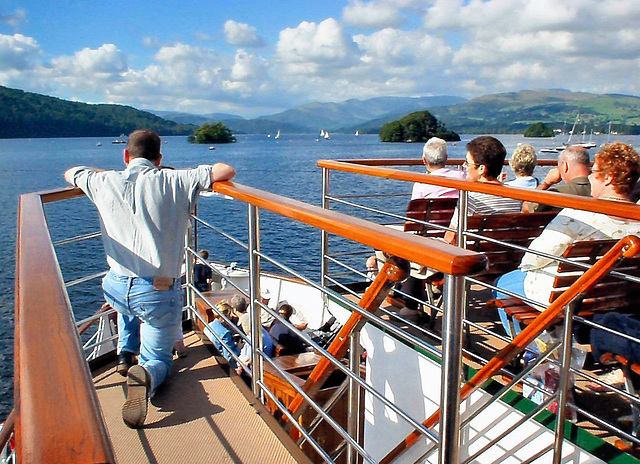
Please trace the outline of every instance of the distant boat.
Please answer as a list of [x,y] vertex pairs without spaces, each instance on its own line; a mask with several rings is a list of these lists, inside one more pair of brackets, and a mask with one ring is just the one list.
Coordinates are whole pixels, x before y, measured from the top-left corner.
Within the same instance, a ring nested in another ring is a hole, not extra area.
[[355,132],[355,136],[359,136],[359,132],[357,129]]
[[99,141],[96,145],[97,147],[101,147],[102,145],[101,141],[100,143]]
[[322,129],[321,129],[319,137],[322,138],[326,137],[325,136],[325,131]]
[[215,147],[213,146],[209,146],[209,150],[215,150]]
[[559,151],[561,151],[557,149],[559,148],[541,148],[539,151],[542,153],[556,153]]
[[123,134],[121,134],[120,137],[112,141],[112,144],[126,144],[127,142],[125,139],[126,136]]
[[580,114],[578,113],[576,117],[576,119],[572,128],[570,132],[569,131],[569,136],[567,140],[567,142],[563,143],[562,146],[556,147],[557,151],[561,151],[571,145],[571,141],[576,129],[578,123],[580,119]]
[[330,139],[330,135],[328,131],[325,131],[324,136],[323,136],[325,140],[329,140]]
[[281,135],[281,131],[279,130],[278,129],[277,133],[274,138],[277,139],[279,139]]

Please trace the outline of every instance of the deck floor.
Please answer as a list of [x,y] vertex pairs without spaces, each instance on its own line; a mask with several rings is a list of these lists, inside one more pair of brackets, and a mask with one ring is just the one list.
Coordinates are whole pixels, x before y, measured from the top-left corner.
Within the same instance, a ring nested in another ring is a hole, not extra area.
[[121,408],[125,398],[124,378],[117,374],[112,366],[94,374],[98,396],[118,463],[173,463],[177,462],[204,463],[292,463],[300,462],[292,456],[283,443],[260,417],[260,412],[254,408],[195,334],[191,332],[185,338],[189,356],[175,360],[171,377],[157,392],[151,402],[144,428],[136,430],[125,427],[121,417]]

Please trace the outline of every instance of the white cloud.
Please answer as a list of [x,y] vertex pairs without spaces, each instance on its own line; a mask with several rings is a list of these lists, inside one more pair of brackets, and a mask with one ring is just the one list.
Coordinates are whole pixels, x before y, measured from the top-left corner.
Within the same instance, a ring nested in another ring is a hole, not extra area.
[[0,71],[6,71],[13,70],[20,71],[28,69],[32,67],[34,58],[40,53],[40,47],[36,40],[30,37],[27,37],[21,34],[13,35],[0,35]]
[[301,74],[312,74],[321,73],[327,69],[335,69],[347,67],[357,62],[359,53],[357,46],[350,35],[345,33],[340,23],[333,18],[329,18],[318,24],[311,22],[302,22],[297,28],[288,28],[280,32],[279,40],[276,48],[277,60],[284,65],[286,73]]
[[385,4],[382,2],[372,2],[366,3],[360,0],[351,0],[348,6],[343,9],[343,20],[349,24],[356,27],[374,29],[389,27],[397,27],[402,23],[402,19],[397,8],[391,5]]
[[27,21],[27,14],[24,9],[18,8],[14,13],[5,15],[0,15],[0,23],[6,24],[15,28]]
[[227,20],[224,25],[224,30],[226,41],[232,45],[244,47],[259,47],[264,45],[264,41],[257,33],[256,28],[244,23],[240,23],[233,20]]

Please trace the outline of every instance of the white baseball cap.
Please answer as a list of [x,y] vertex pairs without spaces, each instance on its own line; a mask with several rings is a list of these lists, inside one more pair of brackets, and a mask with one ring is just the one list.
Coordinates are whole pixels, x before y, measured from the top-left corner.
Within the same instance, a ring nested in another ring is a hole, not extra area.
[[270,291],[268,289],[264,289],[262,290],[261,291],[261,295],[260,293],[261,298],[266,299],[270,299]]

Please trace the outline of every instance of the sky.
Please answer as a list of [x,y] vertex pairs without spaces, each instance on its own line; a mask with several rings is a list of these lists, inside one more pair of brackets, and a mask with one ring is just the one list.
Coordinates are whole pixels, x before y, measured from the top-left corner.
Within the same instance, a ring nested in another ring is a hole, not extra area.
[[250,118],[275,113],[314,101],[331,102],[387,96],[410,96],[453,95],[469,98],[489,94],[530,89],[562,88],[577,91],[640,95],[640,0],[625,0],[253,0],[158,0],[154,2],[109,0],[101,2],[93,0],[0,0],[0,85],[76,101],[129,105],[141,109],[183,112],[199,114],[228,113]]

